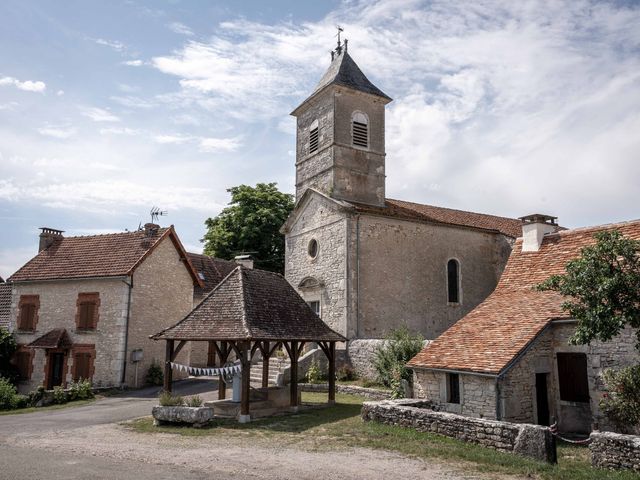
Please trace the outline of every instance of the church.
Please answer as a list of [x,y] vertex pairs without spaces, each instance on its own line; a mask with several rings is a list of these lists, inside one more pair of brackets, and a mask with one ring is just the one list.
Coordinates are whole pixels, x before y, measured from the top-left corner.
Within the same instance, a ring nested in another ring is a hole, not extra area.
[[522,233],[522,222],[517,219],[457,210],[387,198],[385,194],[385,106],[393,100],[368,80],[349,54],[346,40],[332,52],[331,64],[314,91],[291,113],[297,120],[296,157],[296,205],[282,229],[286,239],[285,277],[330,327],[348,338],[348,358],[360,375],[372,375],[370,359],[378,344],[391,330],[404,326],[428,339],[435,339],[484,300],[496,287],[515,240]]

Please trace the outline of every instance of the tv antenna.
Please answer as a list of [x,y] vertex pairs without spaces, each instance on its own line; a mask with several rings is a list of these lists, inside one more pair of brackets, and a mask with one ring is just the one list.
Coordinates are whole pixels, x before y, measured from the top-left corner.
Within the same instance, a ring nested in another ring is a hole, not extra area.
[[150,211],[151,219],[151,223],[155,223],[158,222],[159,216],[166,216],[168,215],[168,211],[163,211],[158,207],[154,206]]

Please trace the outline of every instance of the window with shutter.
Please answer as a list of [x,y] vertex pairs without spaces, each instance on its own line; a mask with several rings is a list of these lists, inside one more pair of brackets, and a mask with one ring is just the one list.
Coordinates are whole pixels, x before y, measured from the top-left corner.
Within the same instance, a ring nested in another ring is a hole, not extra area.
[[29,380],[31,376],[32,368],[32,360],[33,356],[32,351],[26,350],[18,350],[15,355],[15,364],[18,371],[20,381],[21,380]]
[[589,402],[590,397],[589,390],[587,368],[587,359],[586,354],[582,353],[557,353],[558,379],[561,400],[576,402]]
[[77,303],[76,326],[78,330],[91,330],[95,329],[98,321],[99,302],[100,302],[98,293],[80,293],[78,297]]
[[352,141],[353,145],[359,147],[368,148],[368,119],[363,113],[357,112],[353,115],[352,122]]
[[92,380],[94,369],[95,349],[95,345],[76,345],[74,348],[73,357],[72,376],[74,381],[87,380]]
[[39,299],[39,295],[21,295],[19,303],[19,312],[17,322],[17,326],[18,330],[27,331],[35,331],[38,318]]

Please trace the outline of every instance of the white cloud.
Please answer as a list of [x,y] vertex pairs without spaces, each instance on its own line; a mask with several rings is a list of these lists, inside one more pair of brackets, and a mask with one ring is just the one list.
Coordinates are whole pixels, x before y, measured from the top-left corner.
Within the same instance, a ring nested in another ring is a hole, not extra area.
[[175,135],[157,135],[153,137],[156,142],[162,144],[183,144],[190,141],[193,137],[189,136]]
[[46,89],[46,84],[41,81],[33,81],[31,80],[21,81],[13,77],[6,76],[0,78],[0,86],[13,86],[21,90],[31,92],[39,93],[43,93]]
[[134,129],[126,127],[113,127],[109,128],[103,128],[98,131],[102,135],[138,135],[142,133],[140,129]]
[[65,92],[63,91],[65,90],[58,90],[56,93],[57,96],[63,96]]
[[202,138],[200,141],[199,148],[201,152],[230,152],[234,151],[238,149],[242,146],[242,142],[240,137],[236,137],[234,138]]
[[139,66],[141,66],[145,63],[141,60],[137,59],[135,60],[131,60],[122,62],[123,65],[138,67]]
[[77,131],[76,127],[68,126],[58,126],[48,125],[38,128],[37,131],[42,135],[47,136],[59,139],[68,139],[76,135]]
[[87,107],[82,109],[81,113],[95,122],[119,122],[120,118],[115,115],[108,110],[96,107]]
[[173,22],[168,25],[168,28],[175,33],[176,33],[188,36],[192,36],[195,34],[194,33],[190,28],[183,24],[179,22]]
[[155,103],[152,101],[134,96],[113,96],[109,98],[115,102],[126,107],[133,108],[140,108],[145,109],[154,107]]
[[106,46],[115,50],[119,52],[122,52],[126,50],[126,45],[119,41],[116,41],[108,40],[100,38],[95,38],[97,39],[93,39],[95,43],[100,44],[98,45]]

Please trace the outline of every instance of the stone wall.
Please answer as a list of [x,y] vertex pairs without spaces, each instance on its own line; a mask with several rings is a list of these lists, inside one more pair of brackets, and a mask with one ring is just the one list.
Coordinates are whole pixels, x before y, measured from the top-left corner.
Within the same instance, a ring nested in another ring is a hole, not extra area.
[[542,461],[555,462],[555,450],[552,436],[548,428],[533,425],[508,423],[492,420],[476,419],[450,413],[432,411],[430,402],[411,400],[387,400],[379,402],[364,402],[361,415],[364,421],[375,421],[387,424],[411,428],[423,432],[430,432],[495,449],[500,451],[514,453]]
[[592,441],[589,447],[592,458],[592,466],[602,468],[625,469],[629,469],[640,472],[640,436],[626,435],[608,432],[597,432],[593,431],[590,437]]
[[358,378],[373,380],[377,380],[377,373],[374,367],[373,362],[377,350],[384,345],[385,340],[375,339],[356,339],[348,342],[346,352],[347,361],[354,370]]
[[[341,394],[356,395],[372,400],[385,400],[391,398],[391,392],[386,390],[362,387],[354,385],[348,385],[336,384],[336,392]],[[320,393],[328,392],[328,383],[316,384],[303,383],[298,385],[301,391],[314,392],[322,392]]]

